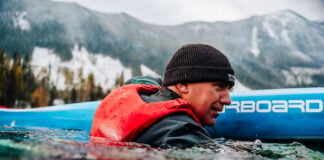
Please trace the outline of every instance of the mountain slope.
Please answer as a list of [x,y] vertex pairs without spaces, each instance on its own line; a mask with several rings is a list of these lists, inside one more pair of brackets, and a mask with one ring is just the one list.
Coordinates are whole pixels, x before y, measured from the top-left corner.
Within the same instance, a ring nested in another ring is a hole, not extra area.
[[[255,16],[238,21],[230,22],[193,22],[175,26],[160,26],[145,23],[124,13],[118,14],[107,14],[90,10],[74,3],[53,2],[44,0],[2,0],[0,4],[0,35],[4,41],[0,41],[0,48],[5,50],[7,54],[11,55],[15,52],[25,55],[35,53],[35,47],[40,47],[50,49],[64,61],[73,61],[75,46],[83,48],[90,53],[120,59],[121,63],[126,67],[132,68],[132,76],[141,74],[141,64],[145,65],[161,75],[167,61],[177,48],[186,43],[208,43],[221,50],[228,56],[236,72],[237,79],[250,88],[256,89],[263,88],[298,87],[319,86],[324,86],[324,29],[321,23],[312,22],[292,11],[284,11],[262,16]],[[107,72],[115,70],[110,68]]]

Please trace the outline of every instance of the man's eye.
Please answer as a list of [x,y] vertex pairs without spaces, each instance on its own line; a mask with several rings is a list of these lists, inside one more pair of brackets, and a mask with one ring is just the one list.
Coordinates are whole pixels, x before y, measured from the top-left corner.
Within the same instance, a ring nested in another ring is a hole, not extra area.
[[219,89],[224,89],[228,87],[229,87],[229,85],[225,83],[221,82],[217,83],[215,83],[214,86],[215,86]]

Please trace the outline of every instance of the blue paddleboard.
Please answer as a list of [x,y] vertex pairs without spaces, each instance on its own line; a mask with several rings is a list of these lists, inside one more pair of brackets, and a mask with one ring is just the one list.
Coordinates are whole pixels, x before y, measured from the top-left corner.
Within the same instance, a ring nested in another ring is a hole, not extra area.
[[94,114],[97,107],[101,101],[94,101],[92,102],[87,102],[70,104],[60,105],[50,107],[46,107],[27,109],[0,109],[0,126],[9,127],[14,127],[12,126],[21,127],[35,127],[54,128],[65,129],[86,130],[90,130]]
[[[217,119],[215,125],[211,127],[205,127],[210,134],[214,137],[222,137],[236,139],[256,139],[283,140],[287,139],[292,140],[324,140],[324,113],[323,109],[324,93],[324,88],[302,88],[298,89],[280,89],[268,90],[250,91],[239,93],[231,93],[232,104],[225,106],[223,111]],[[93,102],[87,102],[46,107],[31,109],[0,109],[0,126],[5,127],[10,127],[14,126],[21,127],[40,127],[53,128],[83,130],[89,131],[91,127],[92,121],[95,111],[101,101],[95,101]]]
[[213,137],[221,137],[237,139],[257,139],[280,140],[324,140],[324,113],[323,109],[324,93],[324,88],[302,88],[298,89],[279,89],[267,90],[253,91],[238,93],[231,93],[231,97],[232,101],[231,105],[224,106],[224,110],[217,119],[214,126],[206,128]]

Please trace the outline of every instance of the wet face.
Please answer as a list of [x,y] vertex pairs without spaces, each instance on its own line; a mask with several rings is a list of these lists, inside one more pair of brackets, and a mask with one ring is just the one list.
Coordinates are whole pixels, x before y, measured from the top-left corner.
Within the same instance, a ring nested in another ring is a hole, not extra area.
[[192,106],[193,107],[193,111],[200,121],[205,125],[214,125],[216,122],[216,118],[219,114],[217,113],[223,110],[223,106],[231,103],[231,100],[229,94],[229,90],[230,86],[225,83],[221,82],[200,82],[198,83],[193,83],[183,84],[184,94],[182,94],[182,98],[186,99]]

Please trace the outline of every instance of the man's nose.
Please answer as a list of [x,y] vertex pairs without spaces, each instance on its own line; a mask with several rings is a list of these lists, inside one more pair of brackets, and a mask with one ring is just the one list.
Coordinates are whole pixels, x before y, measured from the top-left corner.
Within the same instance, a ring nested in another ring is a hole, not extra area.
[[221,97],[220,102],[224,105],[230,105],[231,104],[231,100],[228,89],[226,92],[225,90]]

